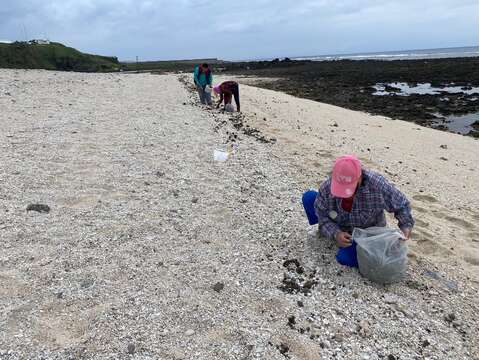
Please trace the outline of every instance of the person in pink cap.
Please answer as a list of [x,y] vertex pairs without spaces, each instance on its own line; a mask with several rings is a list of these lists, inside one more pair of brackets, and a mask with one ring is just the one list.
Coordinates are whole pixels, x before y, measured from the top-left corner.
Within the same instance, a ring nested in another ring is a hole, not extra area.
[[332,174],[320,187],[319,192],[309,191],[303,195],[303,203],[310,225],[318,224],[322,235],[327,238],[335,240],[340,248],[350,248],[353,244],[351,235],[354,228],[385,227],[386,223],[385,211],[393,213],[398,222],[399,227],[408,240],[415,222],[411,212],[410,202],[404,194],[380,174],[363,168],[359,159],[353,155],[347,155],[336,159]]

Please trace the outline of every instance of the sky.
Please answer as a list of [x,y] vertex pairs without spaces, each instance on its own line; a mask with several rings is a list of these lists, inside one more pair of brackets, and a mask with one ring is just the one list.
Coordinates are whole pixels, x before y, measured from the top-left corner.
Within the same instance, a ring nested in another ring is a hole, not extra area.
[[47,38],[89,53],[116,56],[121,60],[134,60],[137,55],[140,60],[159,60],[205,58],[216,58],[231,60],[385,51],[479,45],[479,0],[244,0],[237,1],[179,0],[3,0],[0,4],[0,40],[21,40],[36,38]]

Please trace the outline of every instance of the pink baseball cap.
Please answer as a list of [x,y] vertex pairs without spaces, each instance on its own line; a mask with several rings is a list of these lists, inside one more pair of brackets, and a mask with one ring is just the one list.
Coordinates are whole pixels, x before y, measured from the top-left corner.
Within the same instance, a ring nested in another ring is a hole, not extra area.
[[332,195],[339,198],[349,198],[354,195],[358,184],[362,174],[362,169],[360,160],[355,155],[347,155],[337,159],[334,166],[332,175],[331,190]]
[[219,94],[221,93],[221,89],[219,84],[217,87],[216,85],[213,89],[215,93]]

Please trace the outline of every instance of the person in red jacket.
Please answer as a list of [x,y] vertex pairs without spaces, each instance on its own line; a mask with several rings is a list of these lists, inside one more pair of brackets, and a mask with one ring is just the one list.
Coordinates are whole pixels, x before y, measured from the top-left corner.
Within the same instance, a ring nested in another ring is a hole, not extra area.
[[234,97],[238,113],[240,111],[239,84],[234,81],[227,81],[213,88],[215,93],[221,97],[217,105],[217,109],[224,100],[224,105],[231,104],[233,96]]

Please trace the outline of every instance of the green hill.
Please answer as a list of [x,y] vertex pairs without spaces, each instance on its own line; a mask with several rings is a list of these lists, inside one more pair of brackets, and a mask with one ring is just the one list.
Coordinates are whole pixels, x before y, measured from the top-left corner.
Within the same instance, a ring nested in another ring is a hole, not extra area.
[[59,43],[53,43],[41,45],[22,42],[16,42],[9,44],[0,43],[0,68],[33,69],[40,69],[70,71],[87,72],[104,72],[117,71],[120,69],[120,65],[116,57],[108,57],[96,55],[85,54],[73,48],[67,47]]

